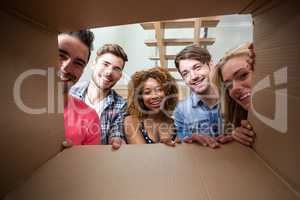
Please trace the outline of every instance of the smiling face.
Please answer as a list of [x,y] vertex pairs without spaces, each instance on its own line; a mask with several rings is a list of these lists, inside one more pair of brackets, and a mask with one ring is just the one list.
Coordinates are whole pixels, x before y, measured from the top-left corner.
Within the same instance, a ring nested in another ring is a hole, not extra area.
[[122,58],[118,57],[113,54],[109,53],[105,53],[98,58],[96,64],[93,65],[92,68],[94,71],[92,77],[92,81],[96,87],[102,90],[108,90],[112,88],[122,76],[122,71],[124,66],[124,62]]
[[153,111],[156,113],[160,110],[162,102],[165,97],[165,93],[161,85],[158,81],[153,78],[148,78],[145,82],[143,87],[142,98],[144,104],[148,110]]
[[84,68],[87,64],[89,51],[88,47],[77,38],[66,34],[60,34],[58,37],[59,59],[59,66],[60,68],[58,74],[60,78],[64,83],[64,92],[66,93],[71,86],[78,81],[83,72]]
[[210,81],[209,77],[210,71],[210,67],[208,64],[204,64],[197,60],[191,59],[183,59],[185,60],[180,60],[179,65],[179,70],[182,76],[186,83],[189,87],[191,89],[196,93],[200,95],[207,94],[209,90],[210,86]]
[[239,57],[234,57],[228,60],[225,64],[222,69],[222,74],[223,80],[225,85],[228,90],[229,96],[234,100],[246,110],[248,110],[251,104],[251,95],[252,83],[251,85],[252,77],[252,70],[248,64],[247,61],[247,56],[237,56]]

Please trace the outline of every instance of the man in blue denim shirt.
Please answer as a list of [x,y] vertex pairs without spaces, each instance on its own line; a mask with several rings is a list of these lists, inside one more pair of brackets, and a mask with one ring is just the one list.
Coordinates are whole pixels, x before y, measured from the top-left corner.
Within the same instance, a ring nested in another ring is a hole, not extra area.
[[225,143],[232,140],[232,137],[222,134],[222,118],[219,113],[218,96],[215,88],[212,87],[210,79],[210,74],[212,66],[211,57],[210,53],[205,49],[202,48],[198,45],[192,45],[185,48],[180,52],[177,55],[175,59],[175,65],[187,85],[191,90],[191,95],[183,101],[179,102],[174,112],[175,124],[179,138],[188,142],[196,141],[203,145],[213,148],[219,147],[219,143]]

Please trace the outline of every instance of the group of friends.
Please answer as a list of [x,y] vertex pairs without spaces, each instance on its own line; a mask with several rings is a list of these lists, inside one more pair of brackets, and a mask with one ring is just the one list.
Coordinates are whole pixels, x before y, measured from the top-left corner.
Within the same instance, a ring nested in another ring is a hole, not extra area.
[[128,87],[128,96],[126,100],[122,97],[112,88],[120,79],[128,58],[122,47],[117,44],[106,44],[97,50],[96,58],[91,67],[93,71],[90,81],[75,84],[81,76],[90,58],[94,36],[90,30],[82,30],[77,32],[60,33],[58,37],[59,57],[59,67],[58,74],[64,89],[64,120],[66,141],[62,142],[65,148],[74,145],[112,145],[112,149],[117,149],[126,144],[142,144],[163,143],[170,146],[175,146],[177,142],[196,143],[213,148],[217,148],[231,141],[236,141],[251,147],[254,143],[256,135],[251,125],[247,120],[247,114],[251,104],[251,82],[255,55],[251,44],[245,44],[233,50],[227,52],[215,66],[212,61],[211,54],[204,48],[198,45],[187,46],[175,56],[175,65],[186,85],[191,91],[190,95],[183,100],[179,101],[179,90],[176,81],[164,67],[156,67],[146,70],[137,71],[131,77]]

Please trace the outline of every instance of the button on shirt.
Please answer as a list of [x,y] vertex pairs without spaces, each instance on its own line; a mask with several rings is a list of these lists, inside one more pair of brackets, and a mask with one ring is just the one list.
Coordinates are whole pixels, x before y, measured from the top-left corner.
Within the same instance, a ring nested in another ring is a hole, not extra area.
[[221,134],[222,124],[222,119],[219,110],[219,105],[217,104],[210,108],[207,105],[198,95],[193,92],[188,98],[178,103],[178,104],[174,112],[175,124],[176,130],[177,128],[177,133],[178,137],[182,140],[185,136],[190,136],[193,134],[202,134],[210,136],[215,137]]

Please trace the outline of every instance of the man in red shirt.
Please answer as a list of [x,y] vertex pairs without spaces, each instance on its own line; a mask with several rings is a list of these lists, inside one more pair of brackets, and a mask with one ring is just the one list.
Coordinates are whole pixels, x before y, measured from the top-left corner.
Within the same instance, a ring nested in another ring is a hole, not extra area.
[[93,145],[100,144],[101,133],[100,120],[95,110],[89,107],[82,101],[73,97],[68,94],[70,87],[78,81],[89,59],[92,47],[92,43],[94,39],[94,36],[92,32],[88,30],[83,30],[76,32],[62,33],[58,35],[59,59],[59,64],[60,68],[58,74],[62,83],[64,95],[64,120],[66,141],[64,142],[64,146],[77,145]]

